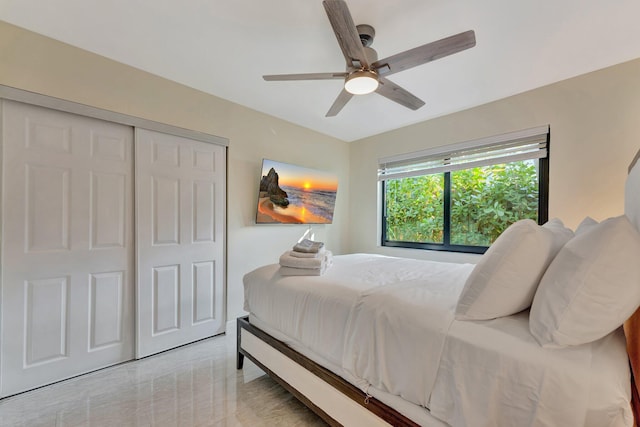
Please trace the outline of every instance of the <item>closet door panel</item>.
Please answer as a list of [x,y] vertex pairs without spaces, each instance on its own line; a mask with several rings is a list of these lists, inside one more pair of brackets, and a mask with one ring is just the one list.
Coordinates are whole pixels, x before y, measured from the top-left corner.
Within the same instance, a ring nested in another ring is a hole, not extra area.
[[179,265],[153,267],[153,291],[152,309],[153,335],[158,335],[179,330],[180,324],[180,282]]
[[2,108],[2,228],[2,318],[0,368],[1,379],[0,395],[5,396],[133,358],[133,178],[133,128],[9,101],[2,101]]
[[224,147],[136,128],[136,228],[138,273],[137,288],[137,357],[141,357],[223,332],[225,321],[224,304],[224,251],[225,153]]
[[105,173],[91,172],[91,179],[91,249],[112,248],[121,248],[125,246],[126,242],[127,221],[131,222],[131,218],[127,217],[127,174]]
[[68,356],[68,316],[69,282],[68,277],[34,280],[25,283],[26,290],[25,313],[26,321],[25,340],[26,348],[25,361],[27,366],[54,361]]
[[71,170],[67,168],[58,168],[24,163],[25,176],[26,230],[26,242],[28,252],[64,250],[69,250],[70,234],[69,226],[70,192],[70,184]]
[[124,276],[125,272],[120,271],[115,272],[97,273],[91,274],[91,283],[89,299],[90,317],[90,335],[89,350],[92,351],[109,346],[113,346],[121,344],[123,339],[123,332],[124,321],[123,310],[125,289],[124,288]]
[[179,244],[180,236],[180,206],[181,202],[180,191],[180,182],[178,178],[159,177],[155,176],[151,179],[151,218],[153,230],[153,246],[166,245],[175,245]]
[[193,209],[193,242],[215,242],[214,234],[215,228],[216,215],[214,199],[215,193],[215,184],[211,182],[195,181],[193,185],[194,204]]

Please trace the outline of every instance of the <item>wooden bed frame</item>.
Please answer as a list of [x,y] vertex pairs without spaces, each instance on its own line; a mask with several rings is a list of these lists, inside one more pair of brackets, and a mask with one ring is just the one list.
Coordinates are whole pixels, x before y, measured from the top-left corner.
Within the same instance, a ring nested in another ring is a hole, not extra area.
[[[362,425],[363,420],[367,420],[367,426],[384,425],[415,427],[420,426],[393,408],[370,396],[342,378],[294,350],[284,343],[276,339],[250,323],[248,317],[237,318],[237,369],[242,369],[245,355],[272,378],[331,426],[354,425]],[[299,378],[300,371],[293,375],[291,361],[309,374]]]

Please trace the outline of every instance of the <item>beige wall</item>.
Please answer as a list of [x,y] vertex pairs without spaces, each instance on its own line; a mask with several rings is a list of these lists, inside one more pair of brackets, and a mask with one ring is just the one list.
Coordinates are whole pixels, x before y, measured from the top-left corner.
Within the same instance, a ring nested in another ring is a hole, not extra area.
[[640,59],[629,62],[561,82],[481,106],[354,142],[350,144],[351,207],[350,212],[350,251],[396,254],[412,257],[463,261],[476,260],[476,256],[462,256],[425,251],[399,250],[378,247],[376,229],[378,217],[376,176],[377,158],[548,124],[551,130],[550,185],[549,217],[559,217],[573,229],[587,215],[599,220],[622,214],[624,182],[628,164],[640,147]]
[[227,290],[228,308],[227,317],[231,320],[242,313],[243,298],[242,275],[260,265],[276,262],[280,254],[291,246],[308,227],[299,225],[256,226],[254,222],[258,187],[262,158],[268,158],[334,172],[340,178],[334,225],[313,226],[317,237],[327,242],[327,246],[336,253],[344,252],[347,244],[348,193],[349,189],[348,160],[348,145],[343,142],[150,74],[18,28],[0,21],[0,84],[189,129],[224,137],[230,140],[228,155],[228,286]]
[[307,229],[303,226],[256,226],[254,222],[256,195],[262,157],[336,172],[340,178],[335,224],[315,227],[316,235],[337,253],[354,252],[372,252],[420,258],[475,262],[476,256],[423,251],[383,249],[377,246],[377,158],[547,124],[551,125],[551,169],[550,216],[557,216],[574,228],[586,214],[600,220],[623,212],[623,185],[627,166],[640,144],[640,59],[488,104],[348,144],[172,82],[0,22],[0,84],[6,85],[228,138],[230,142],[228,169],[228,319],[242,313],[242,275],[254,267],[276,261],[279,255]]

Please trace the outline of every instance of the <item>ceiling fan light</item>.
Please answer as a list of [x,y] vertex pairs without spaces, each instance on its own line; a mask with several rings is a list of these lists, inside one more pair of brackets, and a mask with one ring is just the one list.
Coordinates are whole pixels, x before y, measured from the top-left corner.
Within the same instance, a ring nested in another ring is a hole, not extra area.
[[367,70],[359,70],[351,73],[346,79],[344,87],[346,91],[352,94],[357,95],[367,94],[375,91],[378,87],[379,83],[375,72]]

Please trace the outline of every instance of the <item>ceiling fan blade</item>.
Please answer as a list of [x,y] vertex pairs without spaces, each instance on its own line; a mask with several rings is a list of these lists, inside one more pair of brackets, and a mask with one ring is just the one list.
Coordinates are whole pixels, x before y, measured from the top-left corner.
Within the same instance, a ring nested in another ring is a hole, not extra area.
[[324,0],[323,4],[332,27],[345,58],[348,66],[353,66],[357,68],[368,68],[369,66],[360,38],[347,5],[344,0]]
[[336,99],[331,107],[327,113],[325,117],[332,117],[336,116],[353,96],[352,94],[343,89]]
[[379,94],[412,110],[416,110],[425,105],[425,102],[389,80],[379,76],[379,85],[376,91]]
[[334,73],[316,73],[294,74],[268,75],[264,75],[263,78],[266,81],[280,81],[303,80],[314,80],[337,79],[343,79],[349,74],[345,72],[336,72]]
[[470,30],[465,32],[441,39],[400,53],[377,61],[372,64],[372,68],[376,70],[378,74],[386,76],[438,59],[461,51],[473,47],[476,43],[474,30]]

